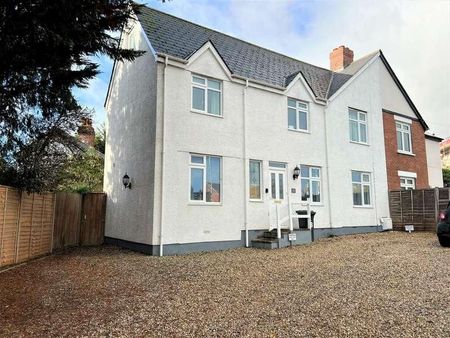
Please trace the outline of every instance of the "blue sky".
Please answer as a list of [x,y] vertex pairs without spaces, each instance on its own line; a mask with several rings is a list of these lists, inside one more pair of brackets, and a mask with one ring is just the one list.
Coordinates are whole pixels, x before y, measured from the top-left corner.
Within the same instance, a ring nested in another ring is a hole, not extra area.
[[[356,1],[275,0],[174,0],[164,3],[154,0],[140,1],[152,7],[299,59],[308,62],[328,68],[328,55],[333,48],[343,44],[354,50],[355,58],[359,58],[377,49],[381,48],[405,88],[432,130],[438,135],[444,137],[450,136],[450,62],[448,58],[450,54],[450,0],[384,1],[354,0]],[[75,94],[81,104],[95,109],[94,123],[98,125],[104,121],[105,117],[103,106],[112,67],[112,61],[103,56],[96,58],[100,65],[101,74],[91,82],[89,88],[84,90],[75,89]]]

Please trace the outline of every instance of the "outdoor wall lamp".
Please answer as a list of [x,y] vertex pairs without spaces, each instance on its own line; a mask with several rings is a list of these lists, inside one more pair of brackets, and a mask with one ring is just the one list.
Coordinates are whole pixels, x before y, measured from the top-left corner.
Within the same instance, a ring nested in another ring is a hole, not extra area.
[[294,169],[293,174],[293,179],[295,180],[299,177],[300,173],[300,169],[297,165]]
[[123,184],[125,188],[127,188],[131,189],[131,180],[127,173],[126,172],[122,179]]

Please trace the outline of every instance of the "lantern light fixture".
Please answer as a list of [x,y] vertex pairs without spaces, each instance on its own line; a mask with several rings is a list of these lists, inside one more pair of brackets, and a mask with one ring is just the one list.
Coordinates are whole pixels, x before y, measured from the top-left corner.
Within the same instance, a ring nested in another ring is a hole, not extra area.
[[293,179],[295,180],[299,177],[300,173],[300,169],[297,165],[294,169],[293,174]]
[[131,180],[127,173],[126,172],[122,179],[122,182],[125,188],[131,189]]

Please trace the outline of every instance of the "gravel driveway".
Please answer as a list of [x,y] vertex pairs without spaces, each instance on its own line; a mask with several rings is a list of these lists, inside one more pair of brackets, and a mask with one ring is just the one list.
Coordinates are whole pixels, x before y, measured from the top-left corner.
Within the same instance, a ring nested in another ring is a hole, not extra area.
[[86,336],[218,336],[305,336],[309,337],[348,336],[410,336],[450,337],[450,250],[439,247],[435,235],[426,233],[381,233],[319,240],[313,245],[269,251],[254,249],[242,249],[175,257],[152,257],[110,247],[77,249],[64,254],[55,255],[0,273],[0,336]]

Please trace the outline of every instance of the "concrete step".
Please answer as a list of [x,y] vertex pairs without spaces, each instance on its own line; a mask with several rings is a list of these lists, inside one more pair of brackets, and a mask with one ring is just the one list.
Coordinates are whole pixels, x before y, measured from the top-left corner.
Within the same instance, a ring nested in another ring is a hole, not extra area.
[[257,239],[253,239],[251,242],[252,247],[262,249],[277,249],[278,247],[278,241],[277,239],[259,238],[255,238]]
[[[274,229],[270,231],[266,231],[260,236],[255,239],[251,240],[251,246],[255,248],[268,249],[274,249],[287,247],[291,245],[288,234],[291,232],[287,229],[282,229],[281,233],[281,237],[278,241],[277,235],[277,231],[278,230]],[[309,229],[303,229],[299,230],[295,230],[297,240],[292,244],[297,245],[302,244],[306,244],[311,242]]]

